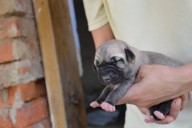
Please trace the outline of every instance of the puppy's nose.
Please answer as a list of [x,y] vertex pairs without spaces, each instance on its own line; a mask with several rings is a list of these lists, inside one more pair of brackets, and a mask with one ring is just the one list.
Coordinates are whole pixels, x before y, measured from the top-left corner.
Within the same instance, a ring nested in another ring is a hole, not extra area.
[[104,76],[103,79],[105,82],[110,82],[111,79],[110,76]]

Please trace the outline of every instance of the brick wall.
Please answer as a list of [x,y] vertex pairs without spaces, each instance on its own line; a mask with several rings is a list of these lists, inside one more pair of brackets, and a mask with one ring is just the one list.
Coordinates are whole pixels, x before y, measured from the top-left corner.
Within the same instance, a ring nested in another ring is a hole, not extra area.
[[32,4],[32,0],[0,0],[0,64],[0,128],[51,128],[49,117],[48,105],[46,95],[45,82],[43,78],[44,76],[42,68],[40,52],[39,45]]

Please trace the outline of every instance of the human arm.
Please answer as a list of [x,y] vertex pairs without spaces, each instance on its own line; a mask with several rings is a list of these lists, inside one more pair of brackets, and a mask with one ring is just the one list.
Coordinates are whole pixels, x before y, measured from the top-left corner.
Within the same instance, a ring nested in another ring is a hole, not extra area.
[[109,24],[109,23],[103,2],[102,0],[91,1],[89,0],[83,0],[84,7],[87,20],[88,24],[88,30],[91,31],[92,36],[93,36],[95,47],[96,48],[100,46],[100,45],[106,41],[111,39],[115,39],[115,37],[113,33]]
[[148,65],[144,66],[139,69],[138,74],[136,78],[136,83],[130,88],[125,96],[121,99],[120,103],[129,103],[134,104],[140,108],[146,108],[144,109],[139,109],[142,111],[146,111],[144,112],[145,114],[147,110],[148,112],[148,107],[149,107],[162,102],[170,99],[174,99],[172,103],[170,111],[166,118],[160,121],[156,121],[156,123],[161,124],[167,124],[173,122],[177,117],[180,111],[185,107],[188,102],[189,97],[188,93],[192,88],[192,77],[191,79],[192,74],[191,70],[192,68],[192,64],[186,64],[186,65],[176,68],[159,65]]
[[95,46],[95,48],[97,48],[103,43],[108,40],[113,39],[115,39],[115,37],[113,33],[109,24],[108,22],[107,24],[106,24],[103,26],[95,30],[91,31]]
[[187,93],[192,90],[192,63],[175,68],[175,67],[164,66],[162,65],[146,65],[141,67],[138,72],[136,79],[136,83],[130,88],[125,96],[121,99],[120,103],[129,103],[134,104],[141,107],[149,107],[156,104],[161,103],[161,102],[176,98]]

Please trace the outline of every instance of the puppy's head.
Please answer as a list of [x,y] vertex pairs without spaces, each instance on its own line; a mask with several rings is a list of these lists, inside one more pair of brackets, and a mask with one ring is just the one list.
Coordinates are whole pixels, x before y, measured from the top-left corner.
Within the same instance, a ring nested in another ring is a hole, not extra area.
[[122,41],[118,40],[109,40],[101,45],[96,51],[94,62],[94,69],[97,71],[99,79],[102,83],[106,85],[109,84],[117,84],[122,82],[126,79],[130,77],[132,75],[132,71],[131,68],[133,64],[135,59],[135,55],[132,51],[128,46],[127,44]]

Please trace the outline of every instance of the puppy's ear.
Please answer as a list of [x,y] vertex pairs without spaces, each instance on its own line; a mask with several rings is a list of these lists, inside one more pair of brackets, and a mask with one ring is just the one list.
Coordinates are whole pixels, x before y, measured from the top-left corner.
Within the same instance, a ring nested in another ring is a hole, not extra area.
[[125,51],[126,59],[128,62],[132,62],[135,58],[135,55],[130,49],[126,48]]
[[96,70],[96,66],[93,64],[92,63],[92,67],[94,71]]

